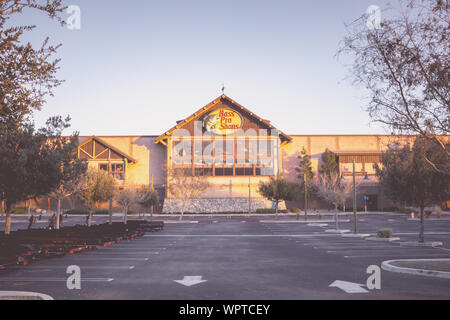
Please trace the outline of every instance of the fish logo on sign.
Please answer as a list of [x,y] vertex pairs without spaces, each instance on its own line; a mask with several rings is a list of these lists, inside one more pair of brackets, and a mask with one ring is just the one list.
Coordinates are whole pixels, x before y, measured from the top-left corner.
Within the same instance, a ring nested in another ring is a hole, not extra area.
[[206,132],[218,135],[228,135],[232,134],[243,127],[243,120],[240,114],[233,110],[229,109],[219,109],[214,111],[207,115],[204,121],[203,125]]

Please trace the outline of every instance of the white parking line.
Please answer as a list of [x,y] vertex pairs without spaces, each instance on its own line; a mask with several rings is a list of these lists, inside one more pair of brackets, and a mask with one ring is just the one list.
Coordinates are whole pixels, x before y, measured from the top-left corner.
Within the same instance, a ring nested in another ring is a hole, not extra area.
[[85,254],[85,256],[89,256],[87,257],[98,255],[137,255],[142,255],[155,254],[159,254],[159,252],[151,252],[147,251],[145,252],[109,252],[95,252],[91,254]]
[[[136,267],[134,266],[81,266],[79,267],[83,270],[126,270],[134,269]],[[65,270],[69,267],[67,266],[50,266],[46,267],[42,266],[31,266],[27,268],[30,268],[28,272],[33,272],[31,271],[35,270],[43,272],[48,270],[49,271],[53,271],[56,269],[61,269]]]
[[260,234],[248,234],[232,235],[228,234],[220,235],[173,235],[175,234],[167,235],[145,235],[145,237],[152,237],[157,238],[155,237],[180,238],[243,238],[247,237],[254,238],[262,237],[260,238],[283,237],[308,238],[315,237],[336,237],[336,235],[330,234],[325,234],[319,233],[317,234],[278,234],[274,235]]
[[383,254],[365,255],[361,255],[345,256],[343,257],[347,259],[354,258],[367,258],[388,257],[394,257],[399,258],[404,257],[408,257],[412,259],[418,256],[423,259],[425,257],[446,258],[450,258],[450,256],[449,255],[441,254],[425,254],[421,253],[419,254],[411,254],[407,255],[399,254]]
[[148,258],[97,258],[91,257],[93,258],[81,256],[77,256],[77,260],[86,261],[96,261],[100,260],[105,261],[143,261],[147,261],[150,259]]
[[[314,247],[314,249],[321,250],[344,250],[342,251],[351,250],[377,250],[396,249],[388,246],[372,246],[362,247],[364,246],[356,247],[322,247],[318,246],[320,247]],[[396,248],[399,249],[400,249],[400,247]]]
[[[67,278],[0,278],[0,282],[67,282]],[[81,278],[82,283],[83,282],[111,282],[115,280],[112,278]]]

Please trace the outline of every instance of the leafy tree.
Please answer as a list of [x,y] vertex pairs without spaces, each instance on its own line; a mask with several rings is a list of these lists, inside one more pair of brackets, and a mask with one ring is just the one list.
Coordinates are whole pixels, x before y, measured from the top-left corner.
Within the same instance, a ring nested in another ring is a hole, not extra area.
[[180,221],[183,219],[184,213],[188,204],[191,200],[199,198],[201,194],[209,188],[210,184],[205,176],[194,176],[191,174],[185,172],[185,170],[173,168],[169,170],[169,191],[172,196],[177,199],[181,200],[181,212]]
[[[389,15],[385,15],[379,28],[368,28],[366,24],[368,16],[363,16],[350,25],[348,32],[338,52],[340,56],[344,55],[353,61],[350,72],[355,84],[364,86],[368,90],[370,97],[367,109],[373,121],[383,124],[394,133],[420,135],[438,146],[449,155],[448,144],[444,141],[450,130],[450,88],[448,84],[449,34],[450,11],[448,1],[438,0],[401,0],[398,8],[390,8]],[[440,167],[425,157],[426,161],[436,169],[450,174],[450,167]]]
[[441,205],[450,198],[450,180],[446,174],[435,170],[429,166],[428,162],[424,160],[424,156],[434,163],[442,167],[450,166],[450,159],[442,148],[437,143],[432,143],[427,139],[418,136],[413,146],[407,145],[401,147],[398,143],[391,145],[383,155],[381,161],[381,166],[375,165],[376,173],[380,181],[380,185],[386,196],[395,202],[402,203],[420,208],[421,221],[420,226],[419,242],[424,242],[424,215],[425,207],[432,205]]
[[[148,209],[157,205],[159,201],[159,195],[157,191],[152,186],[142,185],[137,190],[137,195],[136,193],[137,201],[138,203],[146,209],[148,210]],[[153,209],[151,212],[151,221],[153,221]]]
[[344,205],[346,200],[351,193],[353,188],[352,184],[344,182],[338,173],[333,172],[327,176],[327,174],[321,175],[316,179],[314,183],[316,191],[318,196],[335,207],[335,215],[336,229],[339,230],[338,208],[340,205]]
[[276,213],[278,213],[279,202],[284,201],[290,201],[294,200],[298,196],[299,190],[298,185],[287,180],[280,175],[275,176],[277,177],[270,177],[270,181],[266,182],[260,182],[258,192],[267,199],[276,203]]
[[54,133],[50,132],[46,133],[51,137],[50,140],[52,144],[57,144],[61,152],[55,153],[54,155],[54,159],[57,172],[58,183],[49,196],[57,200],[57,207],[56,230],[60,229],[61,204],[63,199],[71,196],[78,192],[78,189],[80,181],[87,169],[87,165],[86,161],[78,158],[76,150],[78,146],[79,141],[77,133],[68,138],[62,136],[62,130],[68,127],[69,118],[63,121],[61,117],[55,117],[51,119],[51,126],[59,129]]
[[59,117],[49,118],[46,127],[38,130],[30,123],[24,124],[21,131],[6,131],[0,134],[0,194],[2,199],[6,204],[7,219],[5,231],[6,235],[10,233],[11,219],[10,215],[12,206],[20,202],[46,195],[55,190],[61,185],[63,177],[60,173],[61,163],[61,159],[68,159],[73,157],[73,151],[78,144],[78,137],[75,133],[72,137],[62,137],[62,131],[69,126],[69,119],[63,120]]
[[322,154],[321,161],[322,159],[322,164],[319,170],[320,174],[330,177],[334,174],[339,172],[339,169],[338,162],[336,154],[335,154],[328,149],[326,149],[326,151]]
[[312,167],[311,159],[304,147],[301,154],[298,158],[300,162],[298,168],[297,166],[295,170],[299,173],[298,177],[301,182],[300,184],[301,190],[305,196],[305,218],[307,218],[308,203],[308,199],[313,191],[314,190],[313,185],[313,181],[314,175]]
[[86,175],[81,179],[78,195],[84,202],[86,206],[89,210],[88,225],[90,227],[92,223],[92,216],[95,209],[99,204],[107,201],[113,198],[115,193],[116,187],[116,181],[114,177],[103,171],[98,169],[89,168]]
[[29,43],[22,41],[23,36],[35,29],[35,26],[27,25],[15,25],[11,22],[13,17],[26,9],[33,9],[47,14],[50,18],[55,19],[64,24],[60,16],[65,9],[62,5],[60,0],[51,0],[47,1],[33,0],[22,1],[12,0],[2,0],[0,4],[0,120],[0,132],[7,130],[18,130],[22,127],[33,110],[39,110],[45,102],[47,96],[52,95],[53,89],[62,83],[55,77],[59,60],[53,58],[59,46],[49,45],[49,38],[45,39],[39,48],[35,48]]

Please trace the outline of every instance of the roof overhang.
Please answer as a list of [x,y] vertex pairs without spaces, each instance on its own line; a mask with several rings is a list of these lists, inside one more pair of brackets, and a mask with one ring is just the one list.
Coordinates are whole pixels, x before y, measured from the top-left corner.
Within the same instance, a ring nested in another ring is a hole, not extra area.
[[124,158],[127,159],[128,162],[132,163],[136,163],[137,161],[138,160],[130,156],[124,152],[108,143],[102,139],[95,136],[91,136],[93,137],[87,137],[84,141],[80,143],[79,148],[87,144],[92,141],[95,141],[99,143],[104,145],[105,147],[110,149],[116,153],[120,155]]

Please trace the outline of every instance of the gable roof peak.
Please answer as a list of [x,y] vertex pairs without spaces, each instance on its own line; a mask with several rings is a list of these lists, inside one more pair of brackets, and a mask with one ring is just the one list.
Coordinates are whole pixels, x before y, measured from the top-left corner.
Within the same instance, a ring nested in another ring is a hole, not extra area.
[[220,102],[226,101],[231,104],[242,112],[246,113],[258,121],[271,129],[278,131],[282,140],[286,142],[291,142],[292,138],[277,129],[272,125],[270,121],[261,118],[223,93],[222,95],[221,95],[205,106],[185,119],[177,122],[177,124],[169,130],[156,139],[155,143],[161,143],[165,139],[172,135],[173,132],[180,128],[187,123],[195,119],[200,117],[206,113]]

